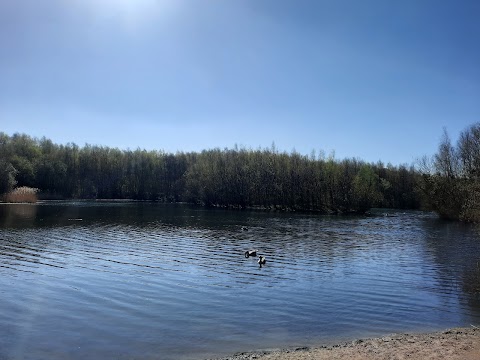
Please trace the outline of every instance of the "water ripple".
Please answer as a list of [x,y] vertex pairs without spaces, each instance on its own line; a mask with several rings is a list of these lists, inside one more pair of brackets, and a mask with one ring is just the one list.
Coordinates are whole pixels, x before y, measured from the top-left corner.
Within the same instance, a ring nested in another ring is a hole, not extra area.
[[[480,259],[479,237],[473,228],[441,222],[434,217],[417,212],[395,213],[388,217],[324,217],[303,215],[208,211],[183,207],[171,208],[147,204],[101,205],[90,206],[84,204],[75,211],[84,221],[64,223],[61,206],[38,207],[37,215],[43,222],[0,228],[0,303],[3,313],[0,318],[0,347],[8,357],[39,358],[48,353],[50,358],[84,358],[94,354],[98,357],[109,358],[161,356],[166,359],[194,358],[217,351],[227,353],[251,348],[273,347],[313,343],[334,337],[363,336],[393,332],[462,325],[480,320],[480,303],[462,291],[464,269]],[[255,257],[244,258],[246,249],[255,249],[267,259],[267,264],[260,268]]]

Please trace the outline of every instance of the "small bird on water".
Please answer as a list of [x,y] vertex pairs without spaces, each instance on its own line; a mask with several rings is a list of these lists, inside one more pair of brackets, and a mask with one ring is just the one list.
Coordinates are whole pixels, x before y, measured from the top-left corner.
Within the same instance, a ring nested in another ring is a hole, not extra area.
[[251,256],[256,256],[257,254],[257,250],[247,250],[245,253],[245,258],[249,258]]
[[261,266],[266,264],[266,260],[265,257],[260,255],[258,261],[259,266],[261,267],[263,267]]

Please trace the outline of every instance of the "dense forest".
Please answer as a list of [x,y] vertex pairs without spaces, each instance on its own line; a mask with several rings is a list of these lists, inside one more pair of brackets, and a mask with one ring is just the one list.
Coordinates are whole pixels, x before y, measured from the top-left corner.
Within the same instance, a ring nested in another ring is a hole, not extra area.
[[174,154],[161,151],[129,150],[92,145],[79,146],[75,144],[59,145],[46,138],[39,139],[23,134],[8,135],[0,132],[0,193],[7,193],[16,187],[25,186],[39,189],[39,197],[54,199],[130,199],[169,202],[186,202],[212,206],[242,208],[258,207],[264,209],[315,211],[322,213],[362,213],[373,207],[406,208],[418,208],[420,204],[417,186],[421,176],[413,167],[385,165],[380,162],[374,164],[355,159],[339,160],[331,157],[280,152],[274,146],[264,149],[215,149],[188,153],[178,152]]
[[0,194],[7,194],[19,187],[38,188],[40,199],[129,199],[168,202],[188,202],[206,206],[312,211],[323,213],[363,213],[373,207],[412,209],[423,207],[437,212],[441,217],[473,222],[480,222],[480,122],[464,129],[454,147],[445,130],[436,155],[425,157],[414,167],[385,165],[381,163],[368,163],[354,158],[339,160],[331,156],[302,155],[296,152],[280,152],[274,147],[253,150],[243,148],[206,150],[199,153],[167,153],[162,151],[130,150],[88,145],[81,147],[75,144],[59,145],[46,138],[39,139],[23,134],[8,135],[0,132]]

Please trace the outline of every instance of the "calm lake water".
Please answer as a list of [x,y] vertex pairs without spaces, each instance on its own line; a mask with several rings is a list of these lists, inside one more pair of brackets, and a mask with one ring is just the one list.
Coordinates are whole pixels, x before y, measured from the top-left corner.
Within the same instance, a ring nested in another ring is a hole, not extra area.
[[[208,210],[181,205],[164,205],[145,203],[54,202],[49,204],[26,205],[0,204],[0,359],[133,359],[201,359],[247,350],[301,346],[400,332],[439,330],[449,327],[480,324],[480,298],[465,291],[471,272],[480,260],[480,236],[477,227],[442,221],[430,213],[389,211],[390,216],[344,217],[240,211]],[[245,258],[244,252],[252,247],[265,256],[268,263],[260,269],[255,258]]]

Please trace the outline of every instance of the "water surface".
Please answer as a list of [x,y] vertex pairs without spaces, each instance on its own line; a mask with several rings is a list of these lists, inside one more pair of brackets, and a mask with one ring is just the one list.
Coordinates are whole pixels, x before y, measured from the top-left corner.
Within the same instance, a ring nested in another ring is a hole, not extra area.
[[[181,205],[164,205],[145,203],[52,202],[34,205],[0,204],[0,359],[84,359],[93,357],[107,359],[153,358],[168,359],[199,359],[253,349],[311,345],[332,341],[407,331],[426,331],[480,323],[480,299],[466,291],[468,276],[480,260],[480,244],[478,230],[473,226],[441,221],[430,213],[389,211],[390,216],[343,217],[239,211],[208,210]],[[266,266],[260,268],[254,258],[244,258],[244,251],[253,247],[268,259]]]

